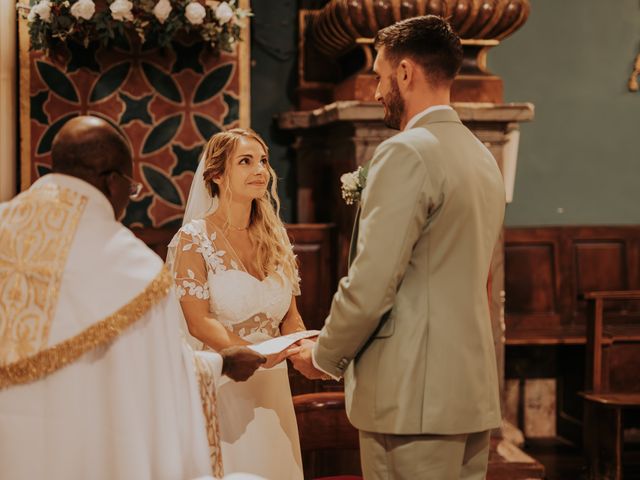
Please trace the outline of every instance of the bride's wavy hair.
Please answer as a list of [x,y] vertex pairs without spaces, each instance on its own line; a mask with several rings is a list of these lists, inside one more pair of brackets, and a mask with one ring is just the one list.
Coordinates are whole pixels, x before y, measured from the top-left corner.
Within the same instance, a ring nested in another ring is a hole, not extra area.
[[[263,197],[252,200],[250,219],[248,230],[252,243],[256,246],[255,265],[265,277],[275,272],[278,267],[282,267],[285,275],[295,286],[298,281],[296,259],[283,224],[280,218],[280,202],[277,192],[277,176],[268,161],[266,167],[269,175],[268,186]],[[212,197],[217,197],[221,194],[219,185],[213,180],[223,177],[232,156],[241,138],[248,138],[257,141],[263,149],[268,160],[269,150],[265,142],[257,133],[250,129],[235,128],[227,131],[220,132],[212,136],[205,147],[204,154],[205,167],[203,177]],[[224,193],[229,201],[233,196],[228,183]],[[231,224],[227,219],[226,228]]]

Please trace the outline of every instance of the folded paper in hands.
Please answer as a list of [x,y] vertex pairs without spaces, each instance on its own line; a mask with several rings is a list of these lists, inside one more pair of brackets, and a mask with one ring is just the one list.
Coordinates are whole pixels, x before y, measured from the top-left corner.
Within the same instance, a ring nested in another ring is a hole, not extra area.
[[257,344],[249,345],[248,347],[257,352],[263,355],[270,355],[279,353],[288,348],[300,340],[318,336],[320,332],[319,330],[309,330],[307,331],[302,331],[270,339]]

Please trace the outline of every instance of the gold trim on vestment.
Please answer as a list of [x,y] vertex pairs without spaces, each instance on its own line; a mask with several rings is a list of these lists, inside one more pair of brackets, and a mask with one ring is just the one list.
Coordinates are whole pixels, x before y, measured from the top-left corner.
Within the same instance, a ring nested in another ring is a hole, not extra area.
[[206,430],[209,446],[210,460],[213,472],[214,478],[222,478],[224,475],[220,442],[220,435],[216,409],[216,387],[215,378],[210,364],[206,360],[199,358],[194,351],[194,359],[199,385],[199,389],[205,421]]
[[53,184],[46,184],[30,188],[2,207],[0,211],[0,307],[0,365],[7,365],[35,354],[47,347],[51,323],[55,314],[62,278],[70,248],[87,201],[86,197],[72,190]]
[[63,342],[41,351],[36,354],[5,366],[0,367],[0,389],[15,385],[31,382],[42,378],[72,363],[86,353],[100,347],[106,346],[142,317],[155,305],[168,294],[173,281],[170,272],[164,268],[157,276],[144,290],[130,302],[111,315]]

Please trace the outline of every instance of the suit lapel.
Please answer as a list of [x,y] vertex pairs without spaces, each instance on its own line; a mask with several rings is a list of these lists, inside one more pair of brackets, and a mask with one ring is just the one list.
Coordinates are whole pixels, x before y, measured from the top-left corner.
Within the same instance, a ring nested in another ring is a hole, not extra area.
[[350,267],[356,255],[357,244],[359,229],[360,212],[361,212],[360,206],[358,206],[352,232],[350,245],[349,252],[348,263],[349,267]]

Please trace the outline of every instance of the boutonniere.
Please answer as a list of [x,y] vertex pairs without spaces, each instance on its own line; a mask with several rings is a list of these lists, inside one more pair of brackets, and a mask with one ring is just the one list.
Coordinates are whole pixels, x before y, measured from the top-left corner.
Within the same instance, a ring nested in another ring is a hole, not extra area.
[[342,197],[347,205],[351,205],[355,203],[359,203],[361,199],[361,194],[366,184],[368,168],[361,166],[356,170],[342,175],[340,179],[342,184],[341,189]]

